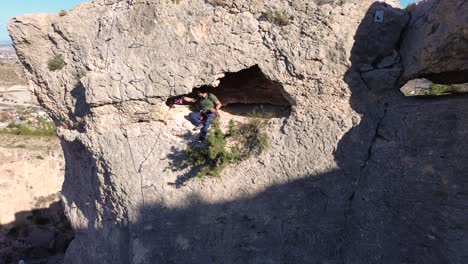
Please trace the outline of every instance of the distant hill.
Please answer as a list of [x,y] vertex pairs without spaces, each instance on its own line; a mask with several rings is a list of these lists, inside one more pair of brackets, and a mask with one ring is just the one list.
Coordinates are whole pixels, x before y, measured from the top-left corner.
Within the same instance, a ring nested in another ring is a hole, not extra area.
[[16,85],[26,85],[26,81],[22,73],[22,70],[21,65],[17,64],[7,63],[3,63],[0,59],[0,87],[10,87]]
[[0,41],[0,46],[12,46],[12,43],[7,41]]
[[18,62],[18,58],[17,57],[16,52],[12,45],[7,43],[5,44],[1,44],[0,42],[0,62],[7,63],[12,63]]

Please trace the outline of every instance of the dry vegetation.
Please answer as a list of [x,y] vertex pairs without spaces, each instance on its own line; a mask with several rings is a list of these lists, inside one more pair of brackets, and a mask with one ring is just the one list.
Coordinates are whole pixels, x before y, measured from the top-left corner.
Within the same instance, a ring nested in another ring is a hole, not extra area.
[[210,3],[215,6],[223,6],[227,5],[226,1],[224,0],[210,0]]
[[48,69],[51,71],[61,70],[64,66],[65,64],[64,60],[63,55],[60,54],[56,54],[55,56],[48,61]]
[[288,15],[286,14],[285,10],[279,9],[280,10],[276,10],[266,9],[268,10],[264,11],[262,15],[265,20],[271,23],[277,24],[277,25],[281,26],[285,26],[289,24],[290,23],[290,19]]

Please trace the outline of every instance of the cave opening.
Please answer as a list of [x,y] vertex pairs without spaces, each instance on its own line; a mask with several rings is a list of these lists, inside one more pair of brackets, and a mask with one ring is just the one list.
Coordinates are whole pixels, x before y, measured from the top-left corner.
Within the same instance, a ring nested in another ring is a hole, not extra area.
[[[225,113],[235,116],[248,117],[253,113],[266,112],[270,118],[286,117],[290,115],[291,105],[281,84],[274,82],[264,75],[259,66],[257,65],[237,72],[226,72],[224,77],[220,78],[217,86],[205,86],[194,88],[191,93],[183,96],[197,98],[196,92],[200,89],[205,89],[210,93],[214,94],[221,102],[223,106],[221,110]],[[169,106],[173,106],[175,101],[182,96],[170,97],[165,103]]]

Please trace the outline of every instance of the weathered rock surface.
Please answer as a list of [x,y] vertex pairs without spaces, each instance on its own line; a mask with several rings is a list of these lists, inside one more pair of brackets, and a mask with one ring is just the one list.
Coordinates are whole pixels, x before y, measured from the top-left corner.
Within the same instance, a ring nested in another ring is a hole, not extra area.
[[[67,252],[65,263],[434,263],[462,263],[467,242],[466,213],[461,211],[467,200],[463,191],[467,187],[463,145],[459,142],[467,132],[465,118],[466,99],[428,101],[405,98],[395,93],[375,93],[363,80],[362,73],[376,69],[393,72],[400,67],[397,51],[400,35],[409,18],[405,12],[391,7],[397,2],[349,1],[230,1],[209,3],[205,1],[98,1],[78,6],[64,17],[56,15],[38,15],[16,18],[11,21],[9,28],[19,56],[37,86],[35,93],[57,122],[66,160],[66,177],[63,191],[67,213],[77,233]],[[226,170],[220,178],[187,181],[190,171],[173,171],[168,169],[185,158],[180,153],[192,139],[186,137],[187,129],[164,103],[170,97],[190,93],[194,87],[215,84],[225,75],[256,66],[284,97],[293,109],[288,117],[270,119],[267,129],[272,146],[265,153]],[[284,26],[266,21],[261,15],[267,9],[283,11],[290,19]],[[63,69],[50,73],[46,64],[56,54],[63,54],[65,64]],[[375,11],[383,11],[386,15],[382,23],[374,21]],[[152,113],[144,122],[139,121],[139,113]],[[392,92],[394,78],[388,77],[388,90]],[[376,83],[379,89],[386,91],[386,84]]]
[[397,83],[401,74],[402,70],[399,66],[386,69],[375,69],[368,71],[362,73],[361,75],[367,86],[371,90],[375,91],[380,92],[388,90],[393,90]]
[[444,1],[433,0],[429,1],[421,1],[409,7],[408,10],[411,16],[411,19],[402,39],[401,46],[402,61],[405,69],[402,79],[403,83],[411,79],[424,77],[438,83],[457,83],[468,82],[468,16],[466,15],[468,11],[468,4],[466,0],[458,0]]
[[[384,93],[388,91],[394,91],[402,71],[402,67],[400,61],[399,52],[395,49],[400,39],[400,36],[409,19],[409,15],[401,9],[390,6],[392,5],[374,3],[369,9],[363,21],[369,21],[366,23],[361,23],[354,36],[355,39],[367,39],[367,41],[356,41],[352,49],[353,59],[353,66],[361,71],[361,77],[365,82],[368,89],[375,93]],[[383,22],[375,22],[375,18],[376,12],[384,11]]]
[[[356,42],[353,48],[353,54],[355,58],[354,65],[359,68],[362,64],[366,64],[381,68],[383,62],[388,60],[389,56],[394,58],[394,63],[384,66],[389,67],[397,63],[398,54],[396,53],[395,49],[400,39],[400,35],[408,22],[409,18],[408,13],[399,8],[399,5],[392,4],[392,2],[383,3],[376,2],[370,6],[364,18],[364,20],[372,21],[372,23],[361,23],[354,36],[355,39],[360,39],[364,38],[368,40],[362,43]],[[375,22],[375,16],[377,11],[384,11],[383,23]]]
[[363,166],[355,194],[349,198],[353,201],[350,211],[347,240],[350,246],[344,250],[347,258],[343,263],[465,263],[464,249],[468,246],[468,229],[462,226],[468,218],[465,207],[468,203],[468,198],[464,191],[468,188],[466,177],[468,176],[466,144],[459,138],[467,136],[468,127],[466,123],[467,97],[459,97],[447,99],[439,97],[427,100],[416,98],[388,98],[383,103],[388,105],[377,127],[372,146],[369,150],[369,159]]

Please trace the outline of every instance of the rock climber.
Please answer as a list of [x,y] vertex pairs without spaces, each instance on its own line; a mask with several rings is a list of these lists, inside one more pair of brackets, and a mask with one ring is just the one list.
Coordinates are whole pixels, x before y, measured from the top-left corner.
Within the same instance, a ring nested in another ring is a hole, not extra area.
[[195,130],[202,128],[199,137],[199,141],[203,141],[207,138],[207,133],[212,121],[219,116],[219,112],[218,112],[222,105],[221,103],[215,95],[211,93],[209,93],[207,89],[202,87],[202,88],[197,89],[196,93],[198,98],[185,97],[181,98],[186,102],[198,104],[199,111],[191,112],[188,116],[190,121],[195,126]]

